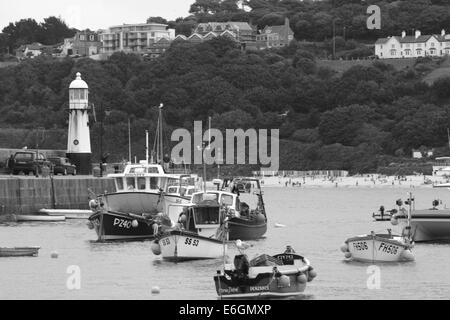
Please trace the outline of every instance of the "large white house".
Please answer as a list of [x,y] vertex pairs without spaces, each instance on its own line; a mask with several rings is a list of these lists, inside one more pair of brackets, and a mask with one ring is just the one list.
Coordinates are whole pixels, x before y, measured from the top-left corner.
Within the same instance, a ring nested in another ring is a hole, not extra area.
[[407,36],[405,31],[403,31],[401,37],[395,36],[378,39],[375,44],[375,55],[381,59],[400,58],[412,58],[428,56],[441,56],[450,55],[450,35],[446,34],[444,29],[442,30],[440,35],[432,34],[434,35],[421,35],[420,31],[416,30],[414,35]]

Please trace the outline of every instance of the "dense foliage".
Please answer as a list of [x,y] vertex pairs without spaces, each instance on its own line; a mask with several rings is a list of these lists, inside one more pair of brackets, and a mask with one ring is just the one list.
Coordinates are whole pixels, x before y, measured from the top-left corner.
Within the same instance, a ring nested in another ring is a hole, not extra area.
[[[281,142],[281,164],[283,169],[347,169],[357,173],[374,170],[380,165],[388,165],[388,159],[410,155],[411,148],[445,147],[447,140],[447,129],[450,118],[450,78],[442,78],[430,86],[421,81],[423,65],[437,63],[428,58],[418,60],[414,67],[401,70],[379,61],[367,66],[357,64],[341,74],[318,66],[312,55],[296,42],[284,49],[255,52],[243,52],[237,48],[234,42],[225,38],[219,38],[197,45],[185,42],[175,42],[165,55],[155,61],[143,61],[135,55],[115,54],[107,61],[99,62],[88,59],[75,60],[58,60],[42,57],[24,62],[17,66],[0,69],[0,125],[4,128],[27,128],[33,130],[39,127],[56,130],[67,127],[68,87],[76,72],[81,72],[90,87],[90,98],[95,107],[98,121],[104,117],[105,131],[104,149],[112,154],[112,160],[121,160],[128,155],[127,118],[132,119],[133,151],[142,159],[144,155],[144,133],[147,128],[154,133],[158,104],[165,103],[165,119],[169,127],[166,139],[170,139],[169,130],[180,127],[192,130],[194,120],[206,121],[211,115],[214,128],[280,128]],[[99,122],[91,124],[94,149],[98,154]]]

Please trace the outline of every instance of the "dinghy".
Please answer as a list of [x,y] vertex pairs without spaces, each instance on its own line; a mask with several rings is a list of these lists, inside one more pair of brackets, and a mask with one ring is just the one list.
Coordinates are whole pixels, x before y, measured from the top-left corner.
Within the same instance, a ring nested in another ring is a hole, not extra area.
[[58,216],[40,215],[16,215],[16,221],[19,222],[58,222],[65,221],[67,217],[63,216]]
[[289,246],[285,253],[272,256],[263,254],[254,259],[249,261],[247,255],[236,255],[234,259],[234,264],[225,264],[223,272],[218,270],[214,279],[216,291],[220,299],[249,299],[282,298],[300,296],[305,290],[308,282],[311,282],[317,275],[307,259],[295,253]]
[[15,248],[0,248],[0,257],[14,257],[37,256],[39,251],[40,247],[17,247]]
[[61,209],[42,209],[38,212],[43,215],[54,216],[65,216],[66,219],[88,219],[92,214],[92,210],[81,210]]

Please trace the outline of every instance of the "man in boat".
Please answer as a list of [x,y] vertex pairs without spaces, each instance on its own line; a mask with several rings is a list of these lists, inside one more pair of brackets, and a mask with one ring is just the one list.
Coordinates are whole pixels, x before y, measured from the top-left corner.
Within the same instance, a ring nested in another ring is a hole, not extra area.
[[383,207],[385,206],[380,206],[379,212],[380,211],[381,217],[383,220],[385,208]]

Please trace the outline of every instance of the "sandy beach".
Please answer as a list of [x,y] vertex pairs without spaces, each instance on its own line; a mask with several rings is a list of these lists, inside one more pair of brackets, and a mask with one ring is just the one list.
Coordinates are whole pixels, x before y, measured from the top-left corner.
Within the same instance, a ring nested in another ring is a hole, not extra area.
[[446,178],[434,176],[425,176],[421,175],[413,176],[404,176],[400,177],[396,176],[387,176],[375,174],[367,174],[369,175],[364,175],[344,177],[302,177],[298,178],[282,177],[266,177],[262,178],[264,187],[279,187],[302,188],[315,188],[319,187],[324,188],[340,188],[338,187],[355,188],[361,187],[370,188],[381,188],[385,187],[396,188],[414,188],[418,187],[431,188],[437,184],[448,182]]

